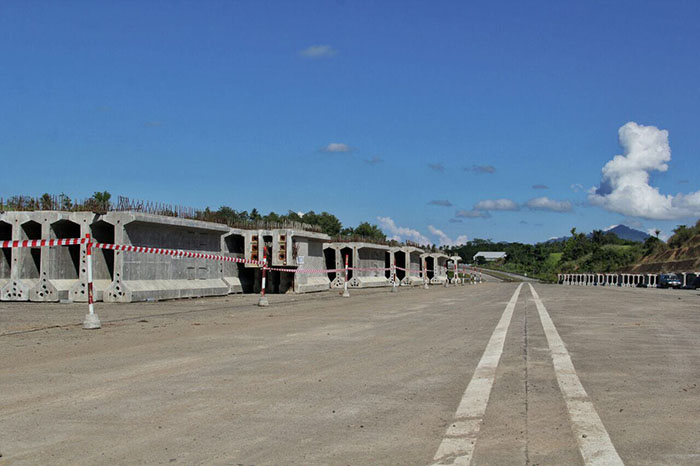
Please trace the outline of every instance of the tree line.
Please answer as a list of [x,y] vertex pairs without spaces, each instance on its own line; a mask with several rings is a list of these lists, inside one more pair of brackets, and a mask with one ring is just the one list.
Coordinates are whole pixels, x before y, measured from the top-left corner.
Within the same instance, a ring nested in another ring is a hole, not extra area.
[[700,220],[693,226],[679,225],[673,230],[673,234],[666,243],[660,239],[658,230],[643,242],[639,242],[621,239],[615,233],[595,230],[589,234],[579,233],[576,228],[572,228],[570,237],[564,240],[527,244],[515,242],[493,242],[487,239],[474,239],[463,245],[446,249],[445,252],[451,255],[458,255],[467,263],[471,263],[475,254],[480,251],[493,251],[506,252],[506,258],[487,265],[481,257],[477,264],[509,272],[524,274],[549,281],[555,281],[557,273],[609,273],[637,263],[644,258],[667,250],[691,245],[691,240],[700,244]]
[[345,225],[334,215],[325,211],[320,213],[313,212],[299,213],[289,210],[285,215],[272,212],[262,215],[255,207],[249,212],[245,210],[238,211],[228,206],[222,206],[215,210],[208,207],[201,209],[191,209],[173,205],[131,200],[120,195],[115,204],[109,191],[94,192],[91,197],[81,200],[71,198],[65,194],[53,195],[46,193],[38,197],[24,196],[13,196],[7,199],[0,199],[0,211],[31,211],[38,210],[87,211],[102,213],[112,210],[131,210],[161,215],[179,217],[225,224],[235,227],[246,228],[282,228],[287,227],[300,228],[325,233],[333,238],[349,240],[358,240],[391,244],[397,243],[387,240],[386,236],[378,226],[365,221],[354,227]]

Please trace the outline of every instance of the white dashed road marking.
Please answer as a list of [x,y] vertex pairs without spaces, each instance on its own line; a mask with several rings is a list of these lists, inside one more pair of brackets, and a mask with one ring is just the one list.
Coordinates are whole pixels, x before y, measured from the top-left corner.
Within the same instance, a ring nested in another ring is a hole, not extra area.
[[568,411],[572,426],[585,465],[607,466],[620,465],[624,464],[617,452],[604,426],[577,375],[569,354],[552,321],[544,305],[531,284],[529,284],[532,295],[538,311],[551,352],[556,377]]
[[512,296],[503,313],[501,318],[490,339],[479,363],[456,411],[455,419],[448,429],[434,457],[434,465],[457,465],[462,466],[470,464],[483,417],[488,403],[496,372],[503,350],[507,332],[522,284],[521,283]]

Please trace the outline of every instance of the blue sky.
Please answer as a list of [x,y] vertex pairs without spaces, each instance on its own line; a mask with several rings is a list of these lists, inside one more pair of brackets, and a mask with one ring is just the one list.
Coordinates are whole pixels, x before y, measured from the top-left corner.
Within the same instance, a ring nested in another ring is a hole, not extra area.
[[[367,1],[243,2],[225,1],[51,2],[7,0],[0,5],[0,156],[4,164],[0,196],[49,192],[85,197],[100,189],[135,198],[199,207],[228,205],[238,210],[330,211],[351,227],[364,220],[380,224],[390,236],[450,243],[462,237],[531,242],[564,235],[575,225],[580,232],[622,223],[644,230],[659,228],[665,233],[700,216],[700,135],[700,56],[699,1],[471,2],[371,2]],[[619,153],[626,157],[603,178],[601,169]],[[617,131],[624,126],[626,150]],[[609,189],[590,192],[604,181]]]

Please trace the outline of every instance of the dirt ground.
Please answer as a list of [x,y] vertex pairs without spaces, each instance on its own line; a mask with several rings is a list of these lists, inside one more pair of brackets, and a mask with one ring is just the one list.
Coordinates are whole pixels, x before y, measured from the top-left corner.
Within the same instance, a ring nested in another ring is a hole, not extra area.
[[[87,306],[72,304],[0,303],[0,464],[67,464],[376,465],[426,465],[432,462],[504,310],[519,283],[488,283],[445,288],[351,290],[352,298],[344,299],[335,291],[306,295],[271,295],[269,308],[257,308],[257,296],[234,296],[164,302],[95,305],[104,328],[90,331],[80,328]],[[700,295],[694,291],[577,287],[533,284],[570,354],[577,374],[621,459],[627,464],[700,464]],[[571,417],[557,381],[551,351],[527,283],[519,293],[472,458],[472,464],[583,464]]]

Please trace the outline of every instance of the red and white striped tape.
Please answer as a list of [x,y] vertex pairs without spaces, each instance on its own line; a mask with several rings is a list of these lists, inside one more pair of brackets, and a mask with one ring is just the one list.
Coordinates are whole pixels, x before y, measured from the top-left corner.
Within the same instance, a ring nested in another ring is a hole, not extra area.
[[145,247],[128,245],[122,245],[99,243],[94,243],[92,247],[101,249],[131,252],[138,252],[143,253],[165,255],[177,257],[187,257],[238,263],[248,263],[252,264],[263,265],[264,261],[253,260],[227,256],[212,254],[170,249]]
[[[133,252],[164,255],[176,257],[186,257],[237,263],[244,263],[260,265],[264,265],[264,261],[240,258],[214,254],[203,253],[172,249],[101,243],[92,243],[92,248],[129,252]],[[76,238],[72,239],[52,239],[9,241],[0,241],[0,248],[29,248],[58,246],[81,245],[91,241],[87,238]],[[286,268],[266,267],[266,270],[290,273],[310,274],[341,273],[346,269],[304,269]],[[392,270],[391,268],[372,268],[348,267],[347,271],[367,271],[384,272]],[[424,270],[408,269],[396,266],[395,269],[414,274],[422,274]],[[441,272],[447,268],[440,267]]]
[[307,274],[312,274],[316,273],[320,274],[329,273],[340,273],[345,271],[345,269],[302,269],[284,268],[272,267],[268,267],[265,269],[272,271],[292,273]]
[[4,241],[0,241],[0,248],[31,248],[42,247],[63,246],[84,244],[88,242],[88,238],[79,238],[75,239],[52,239],[30,240]]

